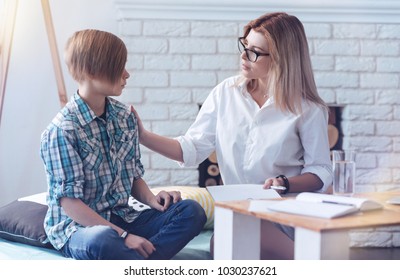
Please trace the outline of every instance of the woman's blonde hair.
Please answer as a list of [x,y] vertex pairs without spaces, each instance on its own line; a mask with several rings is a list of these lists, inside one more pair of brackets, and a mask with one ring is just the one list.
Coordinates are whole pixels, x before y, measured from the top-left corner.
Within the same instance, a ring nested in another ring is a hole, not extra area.
[[121,39],[111,33],[103,31],[88,29],[89,30],[76,31],[68,40],[65,49],[65,61],[72,76],[78,82],[88,77],[104,79],[112,83],[114,83],[120,79],[123,73],[127,59],[127,50],[125,45]]
[[310,101],[320,105],[326,107],[324,101],[319,97],[314,79],[307,41],[303,25],[296,17],[283,13],[269,13],[249,22],[244,28],[244,38],[248,35],[251,30],[261,33],[266,37],[269,47],[271,62],[268,84],[269,86],[268,93],[273,96],[276,104],[282,111],[289,111],[296,114],[302,111],[301,104],[303,100]]

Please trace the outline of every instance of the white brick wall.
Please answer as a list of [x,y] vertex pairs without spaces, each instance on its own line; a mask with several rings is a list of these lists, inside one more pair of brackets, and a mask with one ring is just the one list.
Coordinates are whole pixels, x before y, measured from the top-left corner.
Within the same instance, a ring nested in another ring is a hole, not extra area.
[[[309,43],[318,91],[327,103],[344,105],[342,126],[344,135],[343,147],[357,149],[357,192],[400,190],[400,23],[387,23],[327,22],[323,16],[319,22],[314,16],[312,21],[303,20]],[[183,134],[195,118],[198,108],[213,87],[227,77],[239,72],[239,57],[236,40],[247,20],[212,20],[156,19],[136,19],[126,18],[120,21],[120,34],[127,44],[129,51],[128,71],[132,74],[122,100],[134,104],[147,128],[157,133],[172,137]],[[151,152],[143,148],[142,153],[146,171],[145,178],[150,186],[165,185],[197,185],[198,181],[197,169],[182,169],[175,163]],[[380,229],[352,233],[352,246],[400,246],[400,228],[392,228],[390,230]]]

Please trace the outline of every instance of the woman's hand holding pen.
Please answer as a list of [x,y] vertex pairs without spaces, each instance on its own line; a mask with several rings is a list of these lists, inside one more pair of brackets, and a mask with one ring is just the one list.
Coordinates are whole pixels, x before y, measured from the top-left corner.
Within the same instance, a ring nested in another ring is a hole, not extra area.
[[279,178],[269,178],[265,180],[263,188],[266,189],[273,189],[279,193],[280,194],[281,194],[285,193],[286,187],[284,187],[284,183],[283,179]]

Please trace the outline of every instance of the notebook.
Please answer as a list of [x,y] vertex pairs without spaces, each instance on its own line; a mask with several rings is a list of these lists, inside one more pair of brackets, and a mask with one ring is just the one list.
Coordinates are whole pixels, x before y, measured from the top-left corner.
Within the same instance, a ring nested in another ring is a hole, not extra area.
[[386,203],[391,204],[395,204],[400,205],[400,196],[396,197],[393,197],[386,201]]
[[268,209],[273,211],[282,212],[293,214],[303,215],[329,219],[344,216],[356,212],[374,210],[383,208],[383,205],[378,202],[363,198],[349,197],[305,192],[300,194],[293,200],[289,200],[281,201],[272,205],[268,206]]
[[238,200],[259,199],[272,199],[281,197],[276,190],[269,189],[264,189],[263,185],[253,184],[239,184],[235,185],[224,185],[210,186],[206,187],[209,192],[215,201],[229,201]]

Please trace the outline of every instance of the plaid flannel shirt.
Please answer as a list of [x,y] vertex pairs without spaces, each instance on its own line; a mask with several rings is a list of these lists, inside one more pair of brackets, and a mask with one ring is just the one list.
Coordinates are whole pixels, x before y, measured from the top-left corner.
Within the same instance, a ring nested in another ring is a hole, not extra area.
[[140,160],[140,153],[136,118],[127,106],[111,98],[107,98],[106,107],[106,119],[98,118],[80,96],[76,93],[73,98],[57,115],[43,133],[41,139],[41,155],[46,170],[48,186],[48,194],[47,201],[49,208],[45,218],[44,227],[51,243],[57,249],[62,248],[72,234],[80,225],[67,216],[60,204],[61,197],[79,198],[92,209],[106,219],[110,221],[111,213],[118,215],[128,222],[132,221],[140,214],[128,205],[128,201],[131,191],[133,181],[143,176],[144,170]]

